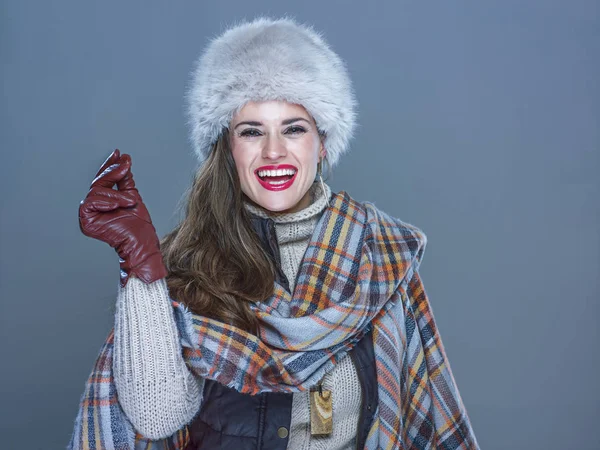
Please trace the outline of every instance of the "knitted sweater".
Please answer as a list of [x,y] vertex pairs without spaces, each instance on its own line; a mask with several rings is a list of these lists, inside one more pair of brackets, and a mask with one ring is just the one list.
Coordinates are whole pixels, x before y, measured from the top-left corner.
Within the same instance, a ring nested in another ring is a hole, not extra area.
[[[121,405],[136,429],[146,436],[152,438],[159,438],[168,436],[192,420],[201,403],[203,382],[192,375],[182,358],[175,324],[165,279],[147,285],[133,276],[124,288],[119,289],[116,313],[114,375]],[[308,392],[293,393],[291,427],[287,448],[292,450],[343,449],[354,448],[361,400],[360,384],[351,358],[345,356],[323,380],[323,388],[332,391],[333,405],[333,433],[328,436],[310,436],[310,401]],[[331,194],[329,187],[325,185],[325,194],[317,183],[311,188],[312,202],[308,207],[295,213],[271,213],[247,203],[246,208],[252,213],[261,217],[270,217],[275,223],[276,234],[279,245],[282,268],[293,290],[298,269],[314,228],[324,209]]]

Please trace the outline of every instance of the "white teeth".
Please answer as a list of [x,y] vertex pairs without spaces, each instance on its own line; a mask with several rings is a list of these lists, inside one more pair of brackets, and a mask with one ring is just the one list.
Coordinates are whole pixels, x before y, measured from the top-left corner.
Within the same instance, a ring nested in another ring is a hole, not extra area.
[[276,170],[260,170],[257,174],[261,177],[271,177],[287,175],[293,176],[296,172],[296,170],[292,169],[280,169]]

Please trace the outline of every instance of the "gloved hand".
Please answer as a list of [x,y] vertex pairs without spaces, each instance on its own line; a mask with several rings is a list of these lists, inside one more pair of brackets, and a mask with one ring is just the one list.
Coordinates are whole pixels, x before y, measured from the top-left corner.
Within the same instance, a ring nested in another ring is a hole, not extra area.
[[[95,178],[85,199],[79,205],[79,222],[81,231],[87,236],[106,242],[117,251],[120,258],[121,276],[121,287],[125,286],[130,276],[134,276],[148,283],[166,277],[167,270],[163,262],[158,238],[147,209],[143,202],[134,182],[131,171],[131,157],[127,154],[121,154],[117,148],[102,165]],[[116,182],[118,190],[112,189]]]

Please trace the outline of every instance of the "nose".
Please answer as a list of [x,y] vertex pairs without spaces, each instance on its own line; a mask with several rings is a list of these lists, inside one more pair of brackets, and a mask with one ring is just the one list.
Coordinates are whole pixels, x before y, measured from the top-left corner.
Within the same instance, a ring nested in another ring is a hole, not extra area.
[[267,137],[265,144],[262,151],[262,157],[265,159],[276,160],[286,156],[287,154],[287,150],[284,143],[280,140],[278,136],[272,134]]

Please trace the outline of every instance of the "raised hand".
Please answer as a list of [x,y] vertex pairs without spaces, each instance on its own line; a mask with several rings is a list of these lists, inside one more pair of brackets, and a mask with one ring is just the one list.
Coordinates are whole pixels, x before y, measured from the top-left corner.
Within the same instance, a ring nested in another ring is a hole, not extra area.
[[[117,251],[120,258],[121,276],[121,286],[125,286],[130,276],[134,276],[148,283],[164,277],[168,274],[160,252],[159,240],[147,209],[135,185],[131,171],[131,157],[127,154],[121,154],[117,148],[104,162],[93,180],[86,198],[79,205],[79,222],[81,231],[87,236],[106,242]],[[117,190],[112,188],[116,184]]]

